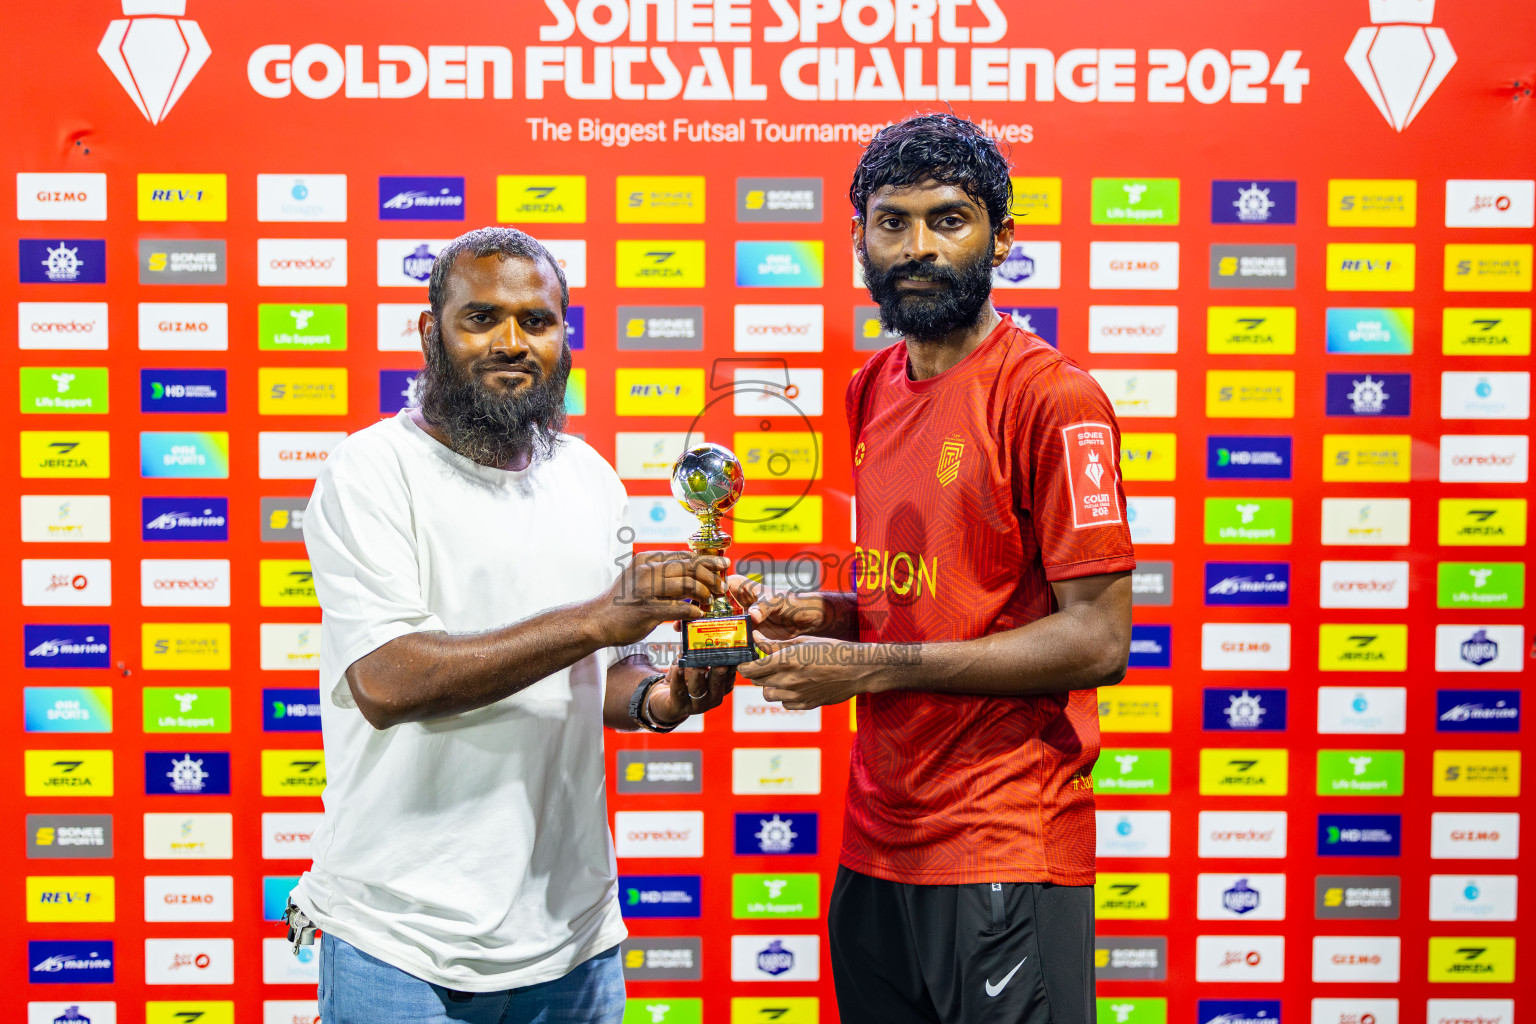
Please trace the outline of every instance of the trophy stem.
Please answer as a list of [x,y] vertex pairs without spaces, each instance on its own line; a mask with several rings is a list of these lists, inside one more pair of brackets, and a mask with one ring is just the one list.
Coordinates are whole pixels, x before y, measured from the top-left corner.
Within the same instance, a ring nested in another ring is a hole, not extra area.
[[[689,538],[689,548],[697,554],[723,556],[732,539],[730,535],[719,528],[720,511],[700,515],[701,529]],[[731,615],[735,613],[735,609],[730,599],[724,596],[717,596],[712,598],[705,610],[706,615],[711,616]]]

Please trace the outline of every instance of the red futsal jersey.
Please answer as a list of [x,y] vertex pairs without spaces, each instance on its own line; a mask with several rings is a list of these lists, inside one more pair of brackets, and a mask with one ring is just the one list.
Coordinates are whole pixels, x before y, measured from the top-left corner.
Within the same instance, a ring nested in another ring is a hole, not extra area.
[[[1119,432],[1109,400],[1089,374],[1005,316],[979,347],[946,372],[920,382],[908,379],[905,341],[876,353],[851,382],[847,395],[856,503],[855,577],[862,642],[960,642],[1022,626],[1056,610],[1049,581],[1132,570],[1135,565],[1119,471]],[[841,863],[865,875],[909,883],[1044,882],[1085,886],[1095,880],[1095,827],[1091,772],[1099,751],[1096,692],[1086,690],[1035,697],[984,697],[894,691],[859,697]]]

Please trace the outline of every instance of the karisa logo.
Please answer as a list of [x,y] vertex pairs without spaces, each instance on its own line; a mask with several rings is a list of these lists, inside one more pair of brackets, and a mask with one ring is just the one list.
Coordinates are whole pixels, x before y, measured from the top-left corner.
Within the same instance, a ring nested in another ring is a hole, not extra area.
[[209,57],[211,50],[197,22],[181,17],[185,12],[185,0],[122,0],[123,17],[110,23],[97,51],[142,114],[154,125],[165,118]]
[[1433,19],[1435,0],[1370,0],[1371,26],[1360,28],[1346,53],[1345,62],[1383,116],[1399,133],[1414,119],[1458,59],[1444,30],[1429,24]]

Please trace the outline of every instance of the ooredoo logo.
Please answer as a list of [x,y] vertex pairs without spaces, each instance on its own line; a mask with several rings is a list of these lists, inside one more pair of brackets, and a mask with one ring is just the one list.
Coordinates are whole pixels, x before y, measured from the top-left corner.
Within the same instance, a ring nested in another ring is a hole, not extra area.
[[1344,59],[1382,116],[1400,133],[1414,119],[1456,63],[1457,56],[1444,30],[1429,24],[1433,20],[1435,0],[1369,0],[1371,25],[1358,30]]
[[741,304],[734,307],[734,347],[737,352],[819,352],[823,350],[824,308],[818,304],[792,305],[761,305]]
[[258,284],[264,286],[297,286],[338,287],[347,285],[347,241],[343,239],[318,239],[258,238]]
[[197,22],[183,17],[186,0],[122,0],[123,17],[110,23],[97,51],[142,114],[154,125],[165,118],[209,57],[211,50]]
[[95,302],[19,302],[17,344],[22,350],[105,350],[108,346],[107,304]]
[[677,812],[616,812],[614,830],[616,855],[620,857],[703,857],[703,811],[682,811]]
[[1178,308],[1174,306],[1089,306],[1089,351],[1097,353],[1176,353],[1178,338]]

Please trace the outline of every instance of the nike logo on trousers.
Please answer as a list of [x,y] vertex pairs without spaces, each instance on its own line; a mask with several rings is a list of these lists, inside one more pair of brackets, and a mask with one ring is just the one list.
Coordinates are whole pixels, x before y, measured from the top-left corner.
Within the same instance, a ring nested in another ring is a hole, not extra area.
[[1001,993],[1027,959],[1026,955],[996,986],[988,979],[985,984],[985,990],[988,997],[995,997]]

